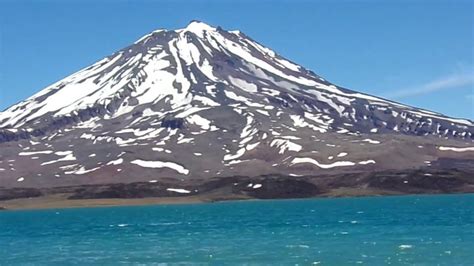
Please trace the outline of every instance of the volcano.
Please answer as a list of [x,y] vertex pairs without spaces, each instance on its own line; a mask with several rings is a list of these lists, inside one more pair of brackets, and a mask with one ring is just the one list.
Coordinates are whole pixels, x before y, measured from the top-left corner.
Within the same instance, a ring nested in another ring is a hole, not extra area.
[[474,191],[474,124],[471,120],[454,118],[340,87],[307,69],[285,58],[239,31],[229,31],[194,20],[186,28],[175,30],[156,30],[144,36],[129,46],[49,86],[27,99],[12,106],[0,113],[0,199],[5,200],[24,197],[42,197],[53,194],[66,195],[69,199],[201,196],[210,199],[303,197],[335,195],[458,192]]

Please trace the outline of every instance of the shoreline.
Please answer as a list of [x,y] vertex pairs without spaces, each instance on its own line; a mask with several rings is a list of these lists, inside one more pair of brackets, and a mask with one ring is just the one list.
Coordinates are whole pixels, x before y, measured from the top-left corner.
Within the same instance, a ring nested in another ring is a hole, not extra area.
[[299,198],[276,198],[262,199],[246,197],[231,197],[218,199],[214,199],[205,197],[186,196],[182,197],[155,197],[132,199],[109,198],[107,199],[66,199],[60,198],[55,195],[35,198],[28,198],[0,201],[0,211],[23,211],[46,210],[63,209],[116,207],[139,206],[155,206],[201,204],[207,204],[227,202],[252,201],[292,200],[327,199],[350,198],[368,198],[387,197],[420,196],[441,196],[464,195],[474,194],[474,192],[462,192],[458,193],[421,193],[407,194],[397,193],[346,195],[323,195],[311,197]]
[[37,197],[12,199],[8,200],[0,200],[0,211],[31,210],[62,209],[85,208],[115,207],[130,206],[170,205],[197,204],[231,201],[252,200],[259,200],[248,197],[235,197],[221,198],[219,199],[200,195],[184,196],[162,197],[127,198],[108,198],[86,199],[68,199],[66,195],[48,195]]

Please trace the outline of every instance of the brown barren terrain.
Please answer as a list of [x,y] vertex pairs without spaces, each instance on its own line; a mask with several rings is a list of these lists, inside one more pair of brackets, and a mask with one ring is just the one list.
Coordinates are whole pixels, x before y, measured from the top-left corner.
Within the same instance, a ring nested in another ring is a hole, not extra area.
[[[303,198],[389,195],[420,194],[461,193],[474,193],[474,181],[470,174],[458,170],[434,172],[430,173],[420,170],[410,171],[392,171],[369,173],[358,173],[334,175],[317,177],[289,177],[273,175],[254,177],[232,177],[215,179],[210,181],[189,180],[178,185],[171,183],[157,182],[151,183],[143,182],[124,184],[109,184],[63,187],[39,189],[29,188],[18,188],[0,189],[0,207],[7,210],[82,207],[138,205],[200,203],[233,200]],[[169,191],[171,187],[185,192]]]

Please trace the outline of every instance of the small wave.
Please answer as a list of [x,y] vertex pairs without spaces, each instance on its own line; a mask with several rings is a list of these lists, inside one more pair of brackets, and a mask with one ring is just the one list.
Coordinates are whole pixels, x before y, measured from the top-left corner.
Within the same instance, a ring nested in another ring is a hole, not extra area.
[[154,226],[161,226],[174,225],[178,225],[183,223],[181,222],[161,222],[159,223],[149,223],[149,225]]
[[403,250],[406,249],[410,249],[414,246],[406,244],[401,244],[403,245],[399,245],[399,249]]
[[286,245],[287,248],[303,248],[307,249],[311,247],[307,245],[302,245],[302,244],[300,245]]

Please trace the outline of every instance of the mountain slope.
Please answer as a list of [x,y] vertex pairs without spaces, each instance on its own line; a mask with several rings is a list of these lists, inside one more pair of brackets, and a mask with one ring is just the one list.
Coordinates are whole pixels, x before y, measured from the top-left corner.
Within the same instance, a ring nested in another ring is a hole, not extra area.
[[427,173],[432,169],[443,170],[448,165],[468,172],[473,169],[471,163],[474,126],[473,121],[452,118],[439,114],[338,87],[310,71],[289,61],[238,31],[227,31],[194,21],[185,28],[177,30],[157,30],[139,39],[135,43],[60,81],[0,113],[0,185],[7,187],[51,187],[117,183],[158,182],[165,180],[192,188],[195,183],[221,177],[277,175],[285,177],[312,176],[421,169]]

